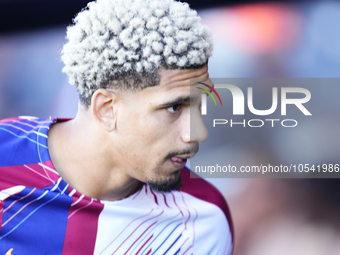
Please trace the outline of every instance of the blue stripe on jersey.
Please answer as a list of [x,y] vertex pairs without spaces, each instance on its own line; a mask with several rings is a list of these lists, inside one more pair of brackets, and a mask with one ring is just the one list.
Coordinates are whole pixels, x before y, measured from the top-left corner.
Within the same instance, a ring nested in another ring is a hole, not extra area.
[[[172,234],[179,226],[183,224],[184,223],[179,223],[171,232],[163,241],[158,247],[152,254],[153,255],[157,252],[157,251],[165,242]],[[178,241],[178,239],[182,236],[180,235],[170,247],[164,254],[166,254],[166,253],[171,247],[174,243]]]
[[[176,220],[169,223],[164,227],[152,241],[146,248],[145,247],[141,254],[142,255],[143,255],[152,244],[162,233],[162,232],[172,224],[183,220],[182,219]],[[179,225],[183,224],[184,223],[180,223]],[[176,229],[178,226],[175,228]]]
[[0,166],[11,166],[27,164],[33,164],[39,162],[44,162],[50,160],[47,145],[47,134],[51,123],[42,123],[46,120],[39,119],[35,119],[38,123],[32,122],[24,119],[19,121],[11,121],[3,123],[0,123],[0,139],[1,143],[0,150]]
[[180,254],[179,253],[181,250],[181,246],[176,252],[174,255]]
[[[51,192],[47,190],[40,190],[38,189],[29,196],[21,201],[19,201],[3,214],[3,219],[2,224],[5,225],[1,228],[0,235],[0,254],[4,254],[13,247],[14,254],[36,254],[37,247],[39,247],[39,254],[62,254],[66,230],[69,209],[72,202],[72,197],[55,192]],[[8,208],[17,198],[25,196],[31,192],[33,188],[26,188],[18,194],[5,200],[5,204],[4,208]]]
[[174,216],[170,218],[163,220],[159,222],[151,229],[147,232],[144,236],[137,244],[136,246],[135,244],[135,248],[131,251],[129,255],[134,254],[135,249],[140,246],[141,243],[145,241],[144,240],[148,237],[149,237],[150,233],[152,233],[154,229],[163,223],[167,221],[171,221],[174,217],[175,218],[181,214],[179,213]]
[[180,238],[182,236],[182,232],[178,237],[171,245],[164,253],[163,255],[167,253],[173,246]]

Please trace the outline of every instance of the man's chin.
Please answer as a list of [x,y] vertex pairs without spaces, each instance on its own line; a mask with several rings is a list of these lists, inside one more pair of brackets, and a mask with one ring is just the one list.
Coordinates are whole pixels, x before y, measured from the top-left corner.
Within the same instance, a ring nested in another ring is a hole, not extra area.
[[180,189],[182,186],[182,179],[180,174],[179,172],[178,176],[175,176],[164,181],[157,181],[159,180],[151,181],[147,181],[147,183],[150,187],[153,190],[159,192],[170,192],[176,190],[180,190]]

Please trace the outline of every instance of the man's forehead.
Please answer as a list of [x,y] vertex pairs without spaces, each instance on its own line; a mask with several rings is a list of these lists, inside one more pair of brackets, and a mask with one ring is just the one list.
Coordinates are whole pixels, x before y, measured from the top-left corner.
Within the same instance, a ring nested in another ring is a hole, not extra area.
[[160,87],[163,87],[168,90],[183,86],[188,86],[192,85],[190,80],[194,79],[201,78],[201,79],[209,77],[208,68],[207,64],[205,66],[199,69],[189,69],[181,70],[183,69],[168,70],[164,70],[164,69],[159,71],[160,77]]

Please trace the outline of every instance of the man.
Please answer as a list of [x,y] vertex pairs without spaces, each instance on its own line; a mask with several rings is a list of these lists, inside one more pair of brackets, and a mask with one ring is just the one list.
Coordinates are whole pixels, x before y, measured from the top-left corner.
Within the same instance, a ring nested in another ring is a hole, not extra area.
[[[71,120],[53,118],[46,120],[24,117],[3,120],[0,124],[0,225],[0,254],[108,254],[231,254],[233,245],[231,221],[225,200],[216,189],[202,179],[190,179],[189,172],[185,167],[186,161],[197,152],[199,143],[204,141],[208,135],[200,114],[200,89],[190,93],[191,78],[208,78],[208,62],[212,49],[211,37],[206,27],[202,26],[196,13],[185,4],[171,0],[162,1],[156,0],[99,0],[88,4],[88,8],[79,13],[73,26],[68,27],[67,40],[61,54],[65,65],[63,70],[69,77],[70,83],[79,90],[80,100],[78,114]],[[196,120],[190,131],[190,117]]]

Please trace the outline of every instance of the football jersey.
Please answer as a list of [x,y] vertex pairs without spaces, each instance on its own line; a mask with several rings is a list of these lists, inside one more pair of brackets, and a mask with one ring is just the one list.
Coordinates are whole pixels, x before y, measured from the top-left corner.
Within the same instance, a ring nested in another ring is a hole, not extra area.
[[71,255],[80,254],[132,254],[136,255],[167,254],[177,254],[228,255],[232,253],[233,245],[233,229],[228,208],[223,196],[210,184],[201,178],[190,178],[190,172],[186,168],[181,171],[184,186],[181,190],[164,193],[154,191],[146,184],[136,193],[124,199],[116,201],[98,200],[81,194],[62,179],[54,167],[49,154],[47,140],[50,126],[61,119],[53,118],[47,120],[28,117],[20,117],[0,120],[0,254],[20,255],[25,254]]

